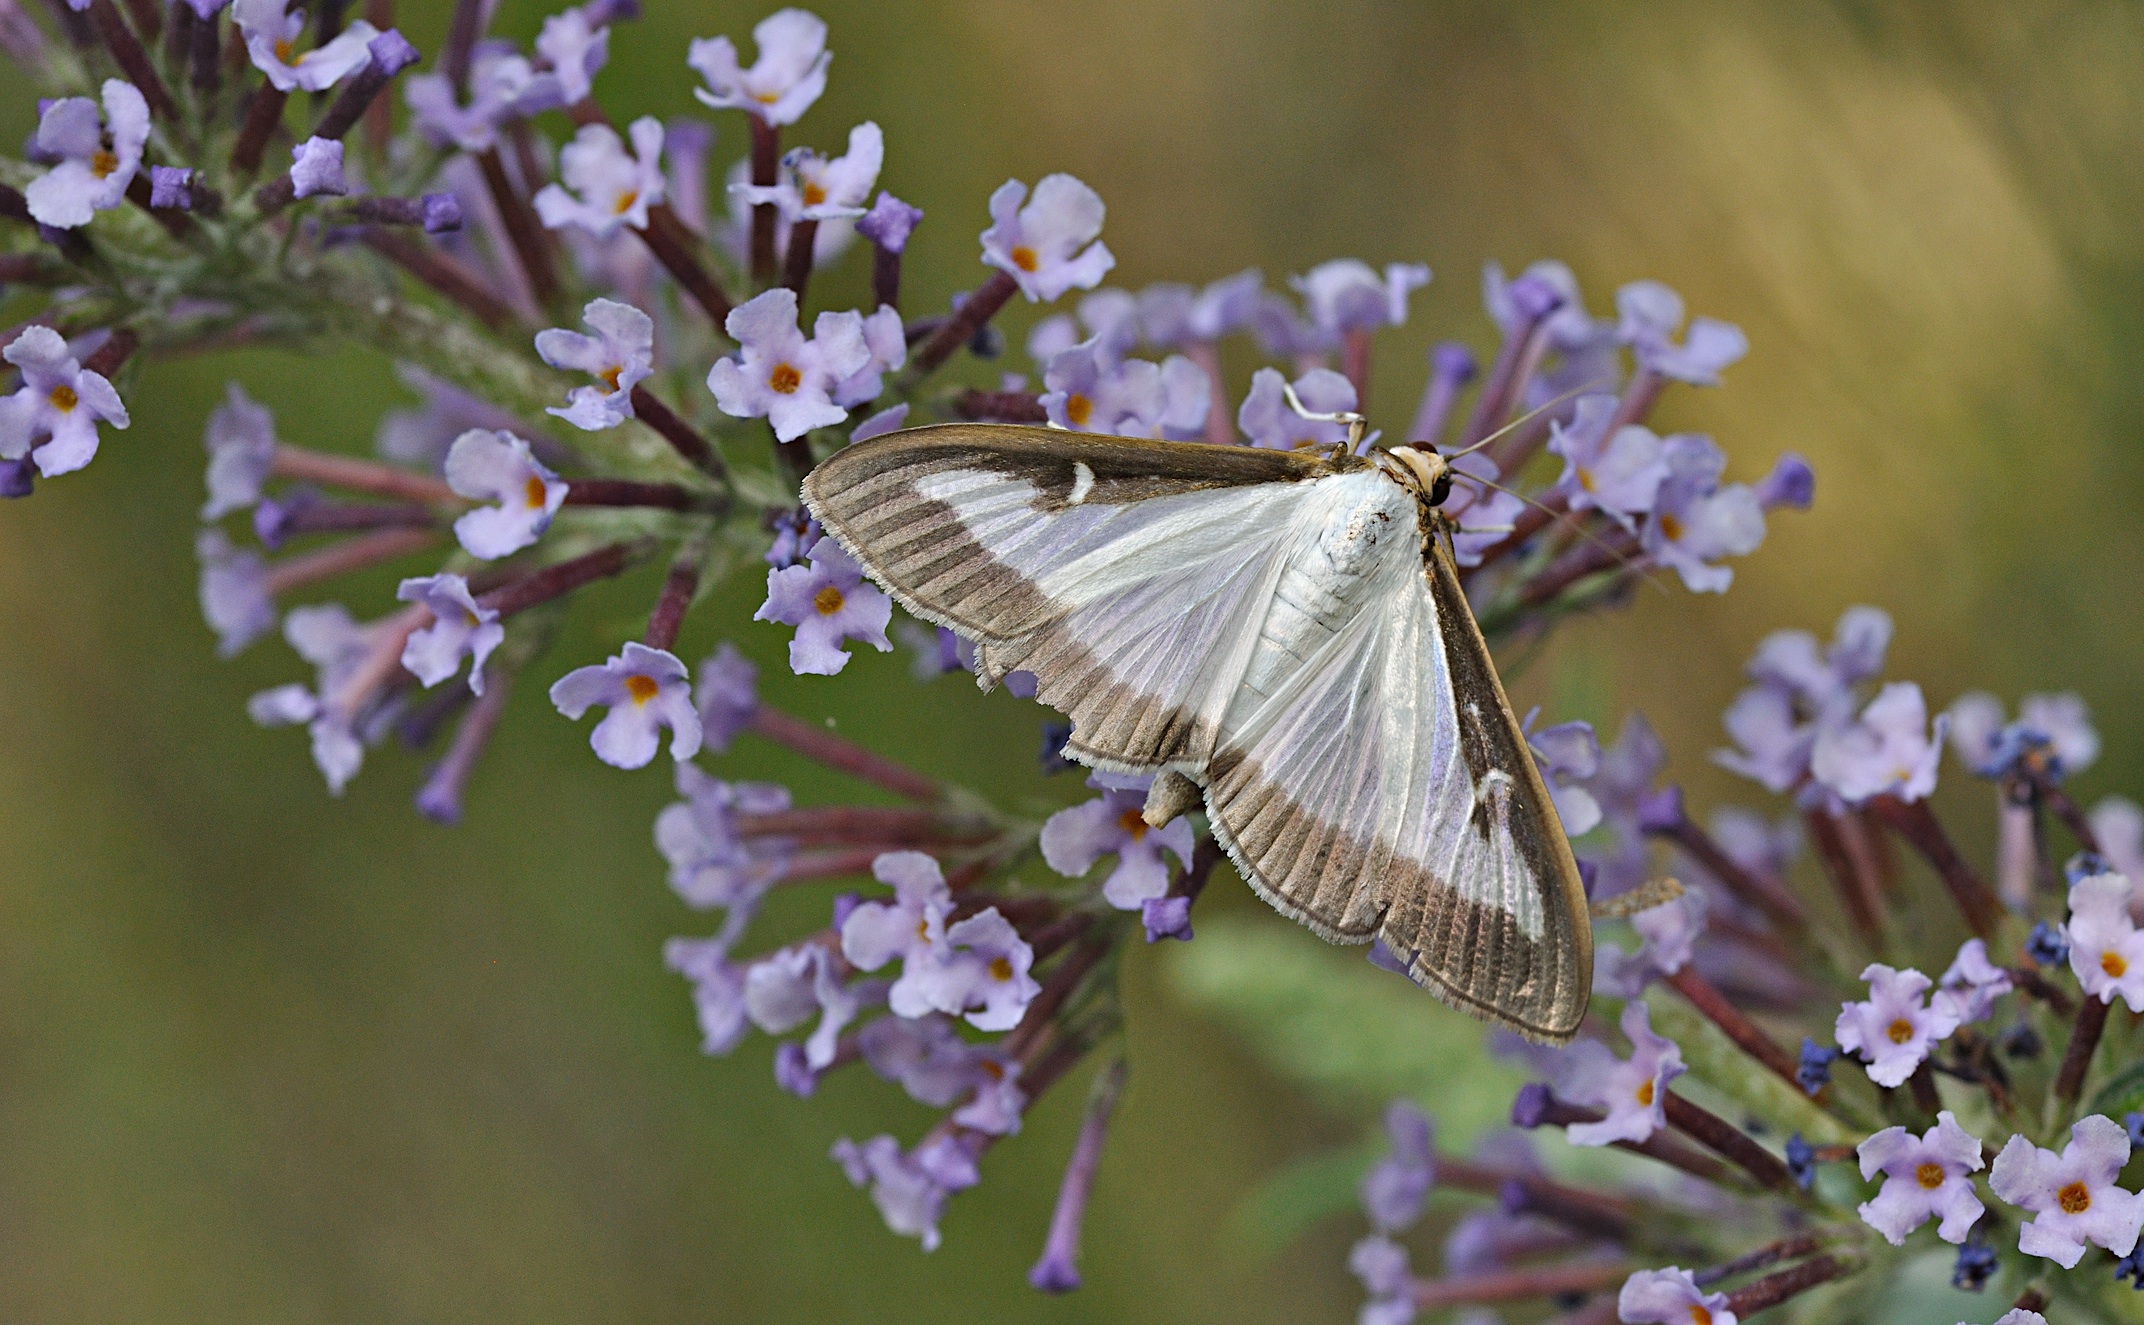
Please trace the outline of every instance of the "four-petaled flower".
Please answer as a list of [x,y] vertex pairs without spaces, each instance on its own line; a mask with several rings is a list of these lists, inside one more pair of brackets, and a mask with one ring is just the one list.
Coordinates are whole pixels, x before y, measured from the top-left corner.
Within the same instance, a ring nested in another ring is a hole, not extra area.
[[702,1052],[716,1056],[728,1054],[743,1039],[748,1027],[744,996],[744,970],[728,959],[729,948],[735,937],[733,932],[702,940],[672,938],[664,946],[665,965],[693,983],[695,1008],[702,1035]]
[[1552,423],[1548,450],[1564,458],[1566,466],[1554,487],[1574,512],[1596,508],[1629,528],[1635,528],[1634,518],[1651,512],[1660,488],[1668,476],[1665,442],[1649,429],[1635,424],[1608,431],[1616,405],[1614,396],[1591,394],[1578,398],[1570,423]]
[[1738,1317],[1729,1309],[1726,1295],[1705,1292],[1698,1286],[1692,1272],[1673,1266],[1635,1272],[1624,1282],[1617,1299],[1618,1318],[1629,1325],[1737,1325]]
[[2130,914],[2131,881],[2119,874],[2105,873],[2082,878],[2068,890],[2070,916],[2065,929],[2069,944],[2068,960],[2084,994],[2110,1004],[2119,995],[2133,1012],[2144,1011],[2144,933],[2139,932]]
[[1725,456],[1708,437],[1679,433],[1663,440],[1667,472],[1641,536],[1641,546],[1657,563],[1676,571],[1690,592],[1724,592],[1732,581],[1732,568],[1711,564],[1722,557],[1745,555],[1760,546],[1766,533],[1763,512],[1754,490],[1742,484],[1719,486]]
[[403,579],[396,592],[399,600],[420,603],[433,614],[433,623],[410,634],[401,656],[402,666],[428,688],[455,674],[465,653],[471,660],[469,685],[472,692],[481,696],[484,690],[484,665],[490,654],[504,639],[505,629],[496,610],[480,605],[472,595],[464,576],[445,572],[434,576]]
[[215,521],[232,512],[250,508],[260,501],[277,446],[272,413],[249,398],[235,381],[227,386],[227,400],[208,415],[203,444],[210,455],[205,478],[209,497],[199,513],[203,521]]
[[1936,715],[1931,733],[1925,700],[1917,683],[1895,682],[1885,685],[1852,722],[1825,725],[1816,735],[1809,767],[1816,780],[1845,801],[1857,804],[1883,793],[1911,802],[1926,797],[1935,787],[1948,715]]
[[603,386],[581,386],[570,390],[565,407],[547,407],[546,412],[587,431],[611,428],[635,416],[631,398],[634,387],[652,374],[654,328],[652,319],[636,306],[600,297],[587,304],[582,317],[594,336],[556,327],[538,331],[534,342],[538,355],[550,366],[585,372],[597,378]]
[[118,206],[137,172],[150,129],[149,109],[143,95],[130,83],[111,78],[102,84],[102,119],[97,103],[81,96],[51,101],[42,111],[34,142],[39,153],[58,160],[49,170],[28,184],[23,194],[34,220],[63,230],[87,225],[96,211]]
[[356,730],[357,706],[347,692],[372,652],[374,632],[381,623],[361,627],[339,603],[295,608],[284,617],[283,636],[297,654],[317,669],[317,680],[312,690],[295,683],[256,693],[248,700],[247,713],[258,725],[274,727],[302,724],[308,725],[312,756],[335,796],[360,769],[365,747]]
[[219,528],[203,528],[196,538],[196,553],[200,566],[198,596],[204,619],[218,637],[217,654],[223,658],[233,657],[276,626],[277,611],[267,586],[266,569],[258,553],[249,548],[235,548]]
[[885,633],[891,618],[892,602],[881,590],[865,582],[860,566],[832,539],[823,537],[812,546],[808,565],[796,564],[769,571],[767,598],[753,617],[796,627],[788,653],[794,674],[837,675],[851,657],[840,644],[854,638],[886,653],[893,648]]
[[841,922],[841,948],[846,959],[860,970],[873,971],[898,958],[903,970],[889,991],[889,1007],[899,1017],[921,1017],[933,1011],[960,1016],[981,1030],[1006,1030],[1017,1024],[1040,987],[1029,974],[1033,951],[994,906],[947,926],[952,902],[937,861],[916,851],[882,853],[873,864],[874,875],[897,890],[892,903],[867,902],[855,906]]
[[765,18],[752,29],[759,57],[750,69],[741,67],[734,44],[728,36],[696,40],[689,47],[688,63],[706,82],[708,87],[693,89],[697,98],[710,107],[743,109],[775,127],[794,123],[823,94],[831,55],[826,49],[827,25],[806,11],[789,7]]
[[1358,259],[1335,259],[1289,281],[1302,295],[1311,323],[1327,336],[1406,322],[1409,295],[1432,278],[1428,265],[1389,263],[1381,274]]
[[774,204],[789,222],[862,217],[884,161],[883,133],[877,124],[868,121],[851,129],[846,154],[832,158],[806,148],[789,153],[782,164],[787,178],[772,186],[737,185],[732,190],[750,204]]
[[[1288,403],[1284,389],[1290,385],[1278,370],[1262,368],[1253,373],[1250,388],[1238,410],[1237,423],[1252,445],[1269,449],[1285,450],[1341,444],[1347,436],[1347,423],[1303,417]],[[1301,375],[1292,385],[1296,398],[1309,414],[1334,414],[1356,411],[1359,402],[1356,390],[1345,376],[1329,369],[1318,368]]]
[[1144,791],[1110,789],[1097,799],[1059,811],[1048,818],[1041,832],[1040,846],[1046,862],[1054,871],[1071,878],[1082,877],[1102,855],[1115,854],[1119,860],[1103,884],[1103,897],[1117,909],[1134,910],[1169,891],[1170,869],[1161,857],[1164,849],[1174,854],[1181,865],[1190,859],[1194,844],[1191,822],[1180,816],[1158,829],[1150,827],[1142,815]]
[[1556,1085],[1557,1093],[1571,1102],[1606,1109],[1606,1117],[1596,1122],[1571,1124],[1566,1130],[1567,1139],[1574,1145],[1603,1146],[1616,1141],[1643,1141],[1665,1125],[1665,1094],[1670,1083],[1686,1071],[1677,1044],[1652,1032],[1646,1005],[1633,999],[1623,1010],[1620,1026],[1634,1048],[1630,1059],[1617,1059],[1600,1041],[1583,1040],[1566,1052]]
[[603,762],[626,769],[643,767],[657,755],[660,728],[671,730],[670,752],[676,760],[689,759],[701,746],[701,724],[691,699],[689,674],[684,664],[671,653],[628,640],[620,653],[603,664],[580,667],[556,681],[548,693],[556,709],[569,719],[578,719],[593,705],[607,706],[610,710],[591,732],[591,745]]
[[1939,1111],[1936,1125],[1917,1137],[1901,1126],[1886,1127],[1861,1143],[1857,1150],[1863,1180],[1874,1180],[1880,1172],[1885,1178],[1875,1198],[1858,1206],[1859,1216],[1895,1246],[1903,1244],[1907,1235],[1932,1218],[1939,1219],[1938,1237],[1953,1244],[1962,1244],[1985,1209],[1975,1192],[1970,1174],[1983,1167],[1982,1142],[1959,1125],[1951,1111]]
[[1052,423],[1068,430],[1185,440],[1201,435],[1210,405],[1211,383],[1206,373],[1184,356],[1171,356],[1159,366],[1149,361],[1113,358],[1095,337],[1053,355],[1043,378],[1048,391],[1039,398]]
[[1392,1150],[1365,1175],[1358,1189],[1359,1200],[1373,1227],[1384,1233],[1398,1232],[1412,1225],[1420,1216],[1426,1196],[1435,1179],[1435,1158],[1432,1121],[1423,1111],[1408,1100],[1394,1100],[1386,1109],[1384,1121]]
[[567,495],[568,485],[533,457],[527,441],[508,432],[471,429],[456,439],[445,460],[444,477],[452,490],[463,497],[497,504],[481,506],[458,517],[453,527],[462,547],[473,556],[489,560],[505,557],[538,541]]
[[1860,976],[1871,985],[1868,1000],[1844,1003],[1835,1023],[1834,1037],[1840,1048],[1857,1054],[1867,1066],[1868,1076],[1879,1085],[1892,1088],[1905,1082],[1941,1042],[1957,1029],[1959,1018],[1956,1007],[1949,1000],[1923,1001],[1932,983],[1927,975],[1911,968],[1901,971],[1880,963],[1867,966]]
[[47,478],[83,469],[95,456],[99,440],[97,422],[106,421],[123,430],[130,425],[128,413],[113,385],[99,373],[83,368],[70,352],[65,340],[49,327],[33,324],[24,329],[0,356],[22,371],[23,386],[0,402],[0,460],[20,460],[27,455]]
[[2078,1121],[2071,1129],[2071,1139],[2060,1154],[2035,1145],[2023,1135],[2012,1135],[1990,1168],[1989,1185],[1997,1196],[2036,1215],[2020,1228],[2019,1251],[2053,1260],[2066,1269],[2075,1268],[2089,1242],[2124,1257],[2135,1248],[2144,1219],[2144,1197],[2115,1185],[2132,1147],[2123,1125],[2097,1114]]
[[822,312],[815,321],[813,337],[806,339],[798,327],[798,306],[795,292],[777,286],[732,309],[724,326],[741,348],[737,357],[717,360],[708,372],[707,385],[723,412],[739,418],[766,417],[781,441],[791,441],[812,429],[839,424],[847,418],[847,410],[832,399],[836,388],[871,365],[873,359],[862,316],[854,311]]
[[790,791],[778,784],[723,781],[710,776],[693,763],[680,761],[675,765],[675,787],[684,800],[665,806],[654,821],[654,840],[669,866],[669,885],[690,907],[749,909],[782,875],[795,851],[793,839],[768,836],[742,837],[737,830],[736,815],[784,812],[792,806]]
[[306,24],[304,12],[288,13],[288,0],[236,0],[232,11],[252,62],[279,92],[320,92],[372,62],[368,44],[380,33],[369,22],[354,20],[326,44],[301,52],[295,48]]
[[652,117],[641,117],[627,126],[633,152],[628,153],[616,130],[605,124],[585,124],[559,154],[559,174],[563,183],[546,184],[532,201],[544,225],[554,230],[574,224],[603,239],[625,225],[639,230],[647,225],[649,208],[664,201],[667,187],[660,160],[665,136],[661,122]]
[[559,99],[564,105],[575,105],[592,95],[592,78],[607,64],[609,29],[607,24],[598,25],[591,20],[590,12],[597,5],[582,5],[547,17],[534,44],[535,51],[550,65],[550,74],[556,81]]
[[893,1137],[881,1134],[860,1145],[844,1137],[836,1142],[831,1153],[854,1187],[869,1186],[873,1200],[888,1228],[897,1234],[918,1238],[925,1251],[935,1250],[941,1240],[937,1224],[950,1193],[975,1185],[977,1177],[972,1157],[967,1156],[954,1137],[941,1135],[927,1140],[905,1155]]
[[1977,937],[1964,942],[1953,962],[1940,977],[1934,1001],[1945,1002],[1957,1016],[1961,1024],[1982,1020],[1990,1014],[1996,998],[2012,991],[2013,983],[2010,971],[1991,962],[1987,954],[1985,941]]
[[1718,386],[1720,373],[1746,355],[1749,342],[1739,326],[1707,317],[1692,318],[1684,343],[1676,344],[1672,338],[1683,325],[1684,307],[1681,297],[1671,288],[1654,280],[1627,284],[1617,292],[1618,336],[1630,345],[1641,367],[1660,376],[1695,385]]
[[868,996],[878,992],[845,985],[835,959],[823,945],[811,943],[781,950],[753,964],[745,973],[743,994],[746,1011],[753,1024],[770,1035],[783,1035],[818,1013],[820,1021],[803,1046],[804,1065],[812,1074],[832,1064],[841,1031],[852,1021]]
[[406,79],[403,96],[419,131],[435,145],[454,145],[471,152],[481,152],[496,146],[499,126],[509,119],[532,116],[563,104],[565,99],[556,73],[539,73],[528,59],[502,44],[485,42],[477,48],[468,77],[469,101],[457,103],[451,80],[443,73],[417,74]]
[[988,205],[993,224],[981,234],[984,262],[1011,275],[1029,301],[1052,302],[1073,288],[1093,289],[1116,263],[1112,253],[1099,239],[1106,208],[1096,191],[1069,174],[1047,175],[1035,185],[1031,200],[1025,183],[1012,179],[993,192]]

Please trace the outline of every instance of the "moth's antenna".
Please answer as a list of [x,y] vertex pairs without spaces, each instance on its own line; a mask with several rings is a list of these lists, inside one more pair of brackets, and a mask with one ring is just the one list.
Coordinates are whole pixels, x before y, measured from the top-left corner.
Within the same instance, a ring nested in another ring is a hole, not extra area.
[[[1551,524],[1568,522],[1577,535],[1612,557],[1618,565],[1628,567],[1636,564],[1636,558],[1593,534],[1576,521],[1575,516],[1581,514],[1567,510],[1559,511],[1520,492],[1479,476],[1454,470],[1454,482],[1472,482],[1511,496],[1551,517]],[[1669,591],[1651,570],[1639,569],[1640,577],[1664,593]],[[1487,527],[1464,532],[1503,532],[1511,527]]]
[[1347,425],[1348,429],[1346,444],[1348,454],[1355,454],[1363,439],[1367,423],[1366,416],[1356,411],[1343,411],[1328,413],[1314,412],[1306,408],[1295,391],[1293,385],[1284,382],[1282,387],[1284,398],[1292,411],[1305,420],[1340,423]]
[[1520,416],[1467,448],[1447,454],[1446,459],[1456,459],[1483,449],[1530,422],[1542,414],[1583,395],[1592,393],[1603,387],[1611,385],[1611,379],[1601,378],[1583,384],[1559,395]]

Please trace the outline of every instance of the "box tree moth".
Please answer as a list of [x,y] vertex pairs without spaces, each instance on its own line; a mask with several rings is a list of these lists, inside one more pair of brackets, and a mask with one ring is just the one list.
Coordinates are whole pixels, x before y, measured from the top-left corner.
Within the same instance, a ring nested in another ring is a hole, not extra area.
[[909,612],[976,641],[984,687],[1016,669],[1035,675],[1038,698],[1074,721],[1066,756],[1097,769],[1155,776],[1144,813],[1154,825],[1199,805],[1246,883],[1277,909],[1332,943],[1383,941],[1415,981],[1449,1004],[1542,1042],[1568,1041],[1585,1015],[1593,953],[1586,895],[1569,845],[1458,580],[1443,512],[1452,473],[1434,449],[1284,451],[1091,435],[1041,427],[952,423],[872,437],[822,462],[804,482],[805,502],[824,528]]

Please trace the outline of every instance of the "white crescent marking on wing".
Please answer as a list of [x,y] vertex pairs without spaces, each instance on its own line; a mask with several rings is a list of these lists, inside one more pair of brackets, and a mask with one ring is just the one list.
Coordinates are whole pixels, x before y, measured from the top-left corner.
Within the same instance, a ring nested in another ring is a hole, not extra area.
[[1083,502],[1094,486],[1095,478],[1092,469],[1083,462],[1074,462],[1074,482],[1067,500],[1069,505],[1077,505]]

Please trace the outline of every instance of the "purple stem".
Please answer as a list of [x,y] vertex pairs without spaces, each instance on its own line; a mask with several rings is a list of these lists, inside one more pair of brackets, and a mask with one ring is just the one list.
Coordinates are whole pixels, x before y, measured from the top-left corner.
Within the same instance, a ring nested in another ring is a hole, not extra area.
[[1081,1282],[1076,1263],[1084,1213],[1099,1164],[1109,1122],[1127,1075],[1126,1063],[1120,1056],[1098,1075],[1090,1092],[1080,1130],[1060,1188],[1043,1253],[1028,1275],[1032,1287],[1045,1292],[1062,1293],[1077,1289]]
[[[752,207],[749,254],[750,270],[753,282],[763,288],[773,282],[777,269],[776,238],[777,209],[773,203],[760,203]],[[779,129],[758,115],[748,113],[747,118],[750,134],[750,177],[752,185],[771,188],[777,183],[780,153]]]
[[504,708],[510,687],[510,677],[499,668],[487,673],[485,692],[473,701],[457,727],[452,742],[415,797],[416,809],[434,821],[451,825],[460,822],[464,790],[472,770]]

